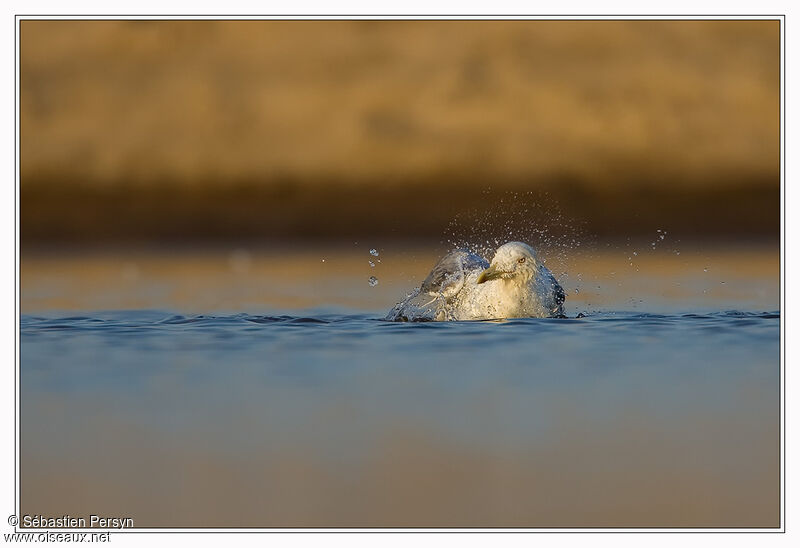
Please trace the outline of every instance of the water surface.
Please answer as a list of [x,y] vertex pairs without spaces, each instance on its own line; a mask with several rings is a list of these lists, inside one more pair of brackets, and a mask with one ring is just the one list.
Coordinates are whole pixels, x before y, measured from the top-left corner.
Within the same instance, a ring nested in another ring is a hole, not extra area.
[[495,322],[389,323],[364,314],[185,316],[155,311],[131,311],[58,318],[26,316],[22,321],[23,508],[26,512],[88,514],[99,510],[132,516],[137,526],[776,526],[779,505],[778,358],[779,317],[775,312],[671,315],[608,313],[570,320],[528,319]]
[[[394,255],[381,251],[382,264],[370,267],[366,250],[340,270],[324,270],[342,255],[270,256],[221,255],[217,258],[161,257],[124,261],[43,257],[23,263],[23,314],[21,323],[21,499],[23,514],[131,516],[136,526],[371,527],[775,527],[780,524],[779,324],[775,262],[753,260],[754,254],[671,255],[630,265],[616,255],[597,255],[568,270],[568,319],[524,319],[486,322],[394,323],[380,320],[387,309],[431,266],[427,256],[400,264]],[[381,281],[374,289],[365,281],[373,272]]]

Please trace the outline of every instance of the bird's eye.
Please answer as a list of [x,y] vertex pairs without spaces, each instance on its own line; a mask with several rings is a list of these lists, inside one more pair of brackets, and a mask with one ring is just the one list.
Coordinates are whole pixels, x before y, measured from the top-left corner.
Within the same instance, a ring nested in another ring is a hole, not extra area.
[[525,257],[522,257],[518,259],[519,264],[520,263],[524,263],[526,259]]

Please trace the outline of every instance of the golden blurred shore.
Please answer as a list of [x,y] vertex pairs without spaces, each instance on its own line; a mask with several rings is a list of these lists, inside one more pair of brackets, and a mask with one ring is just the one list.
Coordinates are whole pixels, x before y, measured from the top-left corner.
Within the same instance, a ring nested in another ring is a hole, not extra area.
[[771,21],[26,21],[21,22],[20,65],[22,240],[26,243],[232,239],[345,238],[368,230],[397,237],[437,238],[456,212],[485,203],[484,191],[542,191],[599,235],[629,234],[651,229],[642,219],[723,237],[776,237],[779,224],[779,22]]

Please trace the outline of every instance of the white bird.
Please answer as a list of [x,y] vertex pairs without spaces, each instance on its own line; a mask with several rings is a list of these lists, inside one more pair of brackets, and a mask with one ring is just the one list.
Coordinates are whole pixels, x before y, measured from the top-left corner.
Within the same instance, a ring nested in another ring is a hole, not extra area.
[[497,249],[490,265],[485,259],[465,250],[453,251],[442,258],[419,287],[390,311],[386,318],[391,321],[458,320],[473,320],[530,317],[564,317],[563,304],[566,295],[553,275],[544,265],[530,246],[521,242],[509,242]]

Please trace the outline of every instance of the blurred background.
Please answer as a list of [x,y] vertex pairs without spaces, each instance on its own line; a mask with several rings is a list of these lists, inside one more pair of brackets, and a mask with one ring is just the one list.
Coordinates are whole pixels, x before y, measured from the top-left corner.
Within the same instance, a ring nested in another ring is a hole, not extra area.
[[[653,263],[655,270],[673,276],[686,264],[674,262],[681,251],[704,268],[718,250],[746,247],[752,261],[735,258],[724,273],[729,278],[744,261],[761,265],[776,285],[780,223],[779,144],[779,21],[21,21],[20,57],[22,309],[181,306],[238,309],[246,305],[296,307],[333,304],[381,309],[426,274],[436,257],[454,244],[473,240],[492,249],[494,240],[525,239],[559,258],[558,270],[567,278],[586,249],[617,250],[622,266],[637,267],[631,251],[667,251],[675,264]],[[359,280],[353,287],[318,284],[265,301],[264,276],[275,280],[293,268],[309,275],[311,265],[316,275]],[[225,287],[238,275],[238,293],[211,290],[223,277]],[[384,251],[383,262],[369,269],[367,251]],[[364,281],[373,273],[382,283],[370,293]],[[104,297],[91,289],[100,283],[109,287]]]

